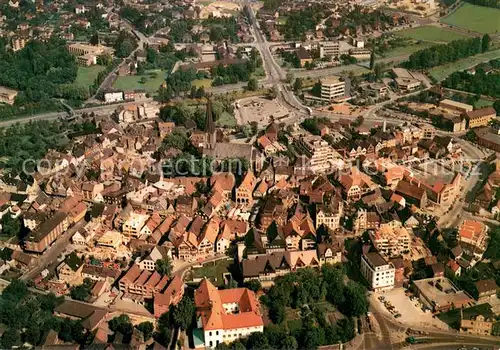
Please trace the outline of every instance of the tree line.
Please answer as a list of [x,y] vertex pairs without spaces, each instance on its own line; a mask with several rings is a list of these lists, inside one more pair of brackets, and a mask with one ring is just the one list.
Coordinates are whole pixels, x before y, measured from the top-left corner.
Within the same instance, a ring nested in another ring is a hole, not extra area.
[[474,75],[464,71],[451,73],[442,83],[443,87],[465,91],[476,94],[494,97],[500,100],[500,73],[494,72],[487,74],[482,68],[477,69]]
[[500,8],[500,1],[498,0],[464,0],[467,2],[476,5],[485,7],[496,8]]
[[476,37],[477,38],[459,40],[453,41],[447,44],[433,46],[416,52],[410,55],[409,59],[402,65],[409,69],[425,69],[441,65],[484,52],[488,51],[490,44],[490,37],[486,33],[482,38]]
[[0,53],[0,85],[20,91],[15,100],[15,105],[22,105],[46,100],[58,95],[58,86],[64,84],[71,83],[76,79],[78,67],[75,58],[68,52],[65,41],[54,37],[46,42],[42,42],[35,40],[28,43],[25,48],[17,52],[5,51]]

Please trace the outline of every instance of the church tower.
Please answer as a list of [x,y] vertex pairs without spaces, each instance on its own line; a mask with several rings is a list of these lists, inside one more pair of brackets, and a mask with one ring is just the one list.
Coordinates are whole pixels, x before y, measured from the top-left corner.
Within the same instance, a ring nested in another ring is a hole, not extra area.
[[216,141],[216,132],[215,125],[212,114],[212,102],[210,98],[207,98],[207,105],[205,127],[206,139],[206,143],[205,148],[212,149],[216,148],[215,147]]

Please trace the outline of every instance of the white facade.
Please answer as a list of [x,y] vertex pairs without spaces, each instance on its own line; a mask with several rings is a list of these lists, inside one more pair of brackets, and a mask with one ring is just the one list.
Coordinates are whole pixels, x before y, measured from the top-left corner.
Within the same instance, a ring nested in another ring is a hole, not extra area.
[[321,80],[321,98],[330,101],[345,96],[345,82],[340,80],[336,76],[332,78],[326,78]]
[[389,290],[394,287],[395,275],[395,270],[394,266],[386,261],[380,254],[376,253],[369,253],[362,256],[361,263],[361,272],[364,277],[369,283],[372,290],[376,291]]
[[106,103],[119,102],[124,100],[124,95],[122,91],[117,91],[119,92],[108,92],[104,93],[104,99]]
[[[247,337],[251,334],[257,332],[263,332],[263,326],[257,326],[255,327],[250,327],[229,329],[211,330],[210,331],[206,330],[204,332],[205,347],[210,348],[215,348],[218,344],[223,343],[229,343],[241,338]],[[201,326],[200,324],[197,326]]]
[[324,140],[320,136],[314,135],[309,136],[305,137],[299,139],[299,145],[302,147],[310,161],[310,170],[314,172],[323,172],[331,169],[335,164],[335,160],[340,158],[340,155]]

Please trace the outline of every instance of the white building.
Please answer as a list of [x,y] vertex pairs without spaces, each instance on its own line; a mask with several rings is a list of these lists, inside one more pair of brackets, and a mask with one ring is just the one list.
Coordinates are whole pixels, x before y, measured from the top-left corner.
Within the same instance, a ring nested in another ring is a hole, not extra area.
[[164,260],[168,259],[172,260],[172,255],[171,250],[163,246],[155,246],[148,255],[144,257],[141,261],[138,262],[138,265],[141,270],[156,271],[156,260]]
[[263,332],[264,323],[261,315],[259,302],[254,293],[248,289],[242,288],[219,290],[208,280],[204,279],[196,291],[194,296],[197,314],[197,327],[202,330],[204,338],[203,340],[205,348],[214,348],[221,343],[229,343],[241,338],[246,337],[255,332]]
[[320,53],[320,58],[329,57],[327,56],[331,57],[336,58],[340,56],[340,46],[338,41],[325,41],[320,43],[319,47]]
[[330,77],[328,78],[321,79],[321,98],[327,101],[331,101],[335,99],[345,97],[345,81],[341,81],[339,77]]
[[369,283],[372,290],[376,291],[389,290],[394,287],[395,275],[395,269],[393,265],[389,263],[378,253],[374,252],[370,252],[362,256],[361,263],[361,272],[364,277]]
[[319,136],[315,135],[311,135],[299,138],[298,140],[298,146],[302,148],[304,154],[309,160],[308,170],[314,173],[327,171],[337,166],[338,162],[341,158],[340,154],[333,149],[328,143]]
[[104,101],[107,103],[119,102],[124,100],[124,95],[123,91],[109,91],[104,93]]

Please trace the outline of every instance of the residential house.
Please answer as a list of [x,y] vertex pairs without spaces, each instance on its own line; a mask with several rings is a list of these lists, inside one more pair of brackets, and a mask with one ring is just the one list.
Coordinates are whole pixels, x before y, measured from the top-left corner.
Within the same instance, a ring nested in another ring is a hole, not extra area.
[[253,192],[255,187],[257,183],[257,179],[256,178],[252,171],[248,171],[243,179],[241,184],[236,190],[236,203],[250,205],[253,203]]
[[156,271],[156,260],[165,260],[169,259],[172,260],[172,251],[164,246],[155,246],[145,257],[138,262],[138,265],[141,270]]
[[82,280],[81,275],[84,265],[82,260],[73,252],[67,256],[63,262],[57,267],[57,273],[58,279],[72,285],[80,284]]
[[395,270],[394,266],[383,258],[379,253],[373,252],[362,255],[361,260],[361,273],[370,285],[370,288],[375,291],[391,290],[394,286],[395,280]]

